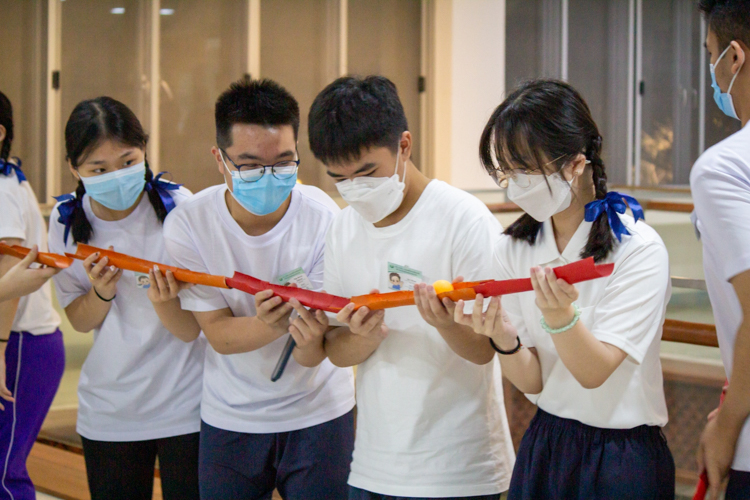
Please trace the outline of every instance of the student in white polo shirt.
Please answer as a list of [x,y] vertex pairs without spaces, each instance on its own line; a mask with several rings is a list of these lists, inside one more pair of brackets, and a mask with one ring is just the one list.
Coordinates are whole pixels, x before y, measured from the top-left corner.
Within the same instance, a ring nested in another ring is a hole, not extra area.
[[35,195],[21,167],[21,159],[9,157],[14,136],[13,110],[10,100],[0,91],[0,240],[10,245],[15,244],[33,248],[28,257],[20,261],[12,256],[0,255],[0,399],[0,499],[34,500],[36,493],[26,467],[27,459],[60,383],[65,365],[65,354],[59,316],[52,306],[50,285],[47,281],[55,272],[51,269],[28,269],[38,249],[47,250],[46,227]]
[[438,301],[433,288],[423,284],[442,279],[486,280],[491,272],[490,248],[502,229],[496,219],[476,197],[442,182],[426,178],[411,161],[412,139],[395,85],[384,77],[345,78],[334,81],[317,96],[310,111],[309,128],[311,151],[323,162],[348,206],[335,218],[326,240],[325,291],[344,296],[364,294],[372,290],[415,289],[420,305],[373,313],[364,308],[353,314],[350,303],[337,317],[348,326],[332,331],[324,344],[331,361],[340,366],[357,365],[357,426],[354,453],[349,480],[349,500],[390,500],[406,498],[453,498],[498,499],[507,488],[514,455],[504,408],[500,371],[488,340],[452,321],[452,304]]
[[710,58],[715,102],[724,113],[741,121],[742,129],[704,152],[691,170],[690,184],[695,205],[694,220],[702,242],[704,272],[708,291],[714,313],[719,344],[729,384],[724,402],[716,417],[706,424],[698,455],[699,466],[707,472],[712,499],[717,498],[724,479],[729,476],[725,499],[730,500],[750,498],[750,369],[750,125],[750,0],[702,0],[699,5],[708,23],[706,45]]
[[[253,296],[238,290],[194,287],[179,294],[183,314],[172,308],[174,326],[193,322],[195,335],[201,328],[209,342],[206,357],[201,417],[200,468],[201,497],[212,500],[267,499],[276,487],[285,499],[336,500],[346,499],[346,478],[353,445],[353,378],[351,369],[337,368],[324,358],[323,335],[327,327],[326,314],[308,312],[297,302],[286,304],[267,290]],[[323,262],[326,232],[339,207],[321,189],[297,184],[299,108],[294,96],[271,80],[236,82],[218,98],[215,109],[217,146],[212,149],[223,183],[203,190],[170,214],[164,228],[168,251],[177,265],[199,272],[230,276],[236,271],[282,285],[290,281],[318,291],[323,287]],[[270,378],[291,332],[297,345],[282,377],[274,383]],[[296,307],[301,316],[290,324],[291,307]],[[315,333],[308,328],[307,319],[315,323]]]
[[[155,461],[158,457],[164,499],[198,499],[199,414],[205,341],[202,337],[187,344],[175,338],[160,321],[147,295],[143,274],[118,269],[94,255],[58,273],[54,279],[58,299],[73,327],[80,332],[93,331],[94,343],[83,365],[78,386],[78,409],[77,432],[81,435],[90,494],[93,500],[152,498]],[[135,114],[126,105],[107,96],[80,102],[72,112],[65,129],[66,151],[71,174],[79,180],[75,193],[61,196],[50,216],[49,247],[55,253],[74,253],[79,242],[159,262],[168,261],[161,225],[169,210],[187,200],[192,194],[186,189],[154,177],[146,161],[147,136]]]
[[[607,191],[599,132],[582,97],[567,83],[540,79],[520,86],[494,111],[481,137],[480,152],[483,163],[495,180],[508,181],[508,197],[526,213],[508,227],[494,249],[494,279],[510,279],[531,276],[535,291],[491,299],[485,315],[482,311],[484,301],[477,297],[472,315],[464,315],[461,301],[455,309],[456,320],[491,338],[502,364],[503,374],[539,407],[520,445],[508,496],[512,500],[591,498],[624,499],[674,499],[674,463],[661,429],[668,421],[658,352],[666,307],[670,294],[668,254],[655,230],[625,214],[623,195]],[[610,277],[572,285],[556,279],[550,268],[588,257],[600,263],[614,262],[614,272]],[[633,198],[626,197],[637,217],[643,214]]]

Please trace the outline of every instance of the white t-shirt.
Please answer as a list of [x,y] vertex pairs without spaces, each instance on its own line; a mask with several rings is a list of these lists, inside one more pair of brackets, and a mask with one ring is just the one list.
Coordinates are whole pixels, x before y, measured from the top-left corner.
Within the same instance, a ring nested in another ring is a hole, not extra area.
[[[47,236],[45,223],[40,211],[36,197],[27,181],[19,183],[15,172],[11,171],[9,176],[0,175],[0,235],[0,239],[22,239],[21,245],[28,247],[37,245],[40,252],[47,252]],[[60,318],[51,303],[51,286],[48,281],[37,291],[20,299],[12,327],[13,332],[28,332],[35,335],[54,333],[60,324]]]
[[[357,392],[358,414],[355,445],[349,485],[379,494],[413,497],[475,496],[493,494],[507,490],[515,458],[504,408],[500,368],[496,359],[482,367],[466,360],[453,352],[436,329],[425,323],[415,306],[386,309],[385,321],[390,333],[377,349],[357,370]],[[491,272],[491,248],[501,229],[500,224],[477,198],[441,181],[431,181],[409,213],[399,223],[383,228],[375,228],[350,207],[345,208],[334,221],[328,234],[326,247],[325,288],[329,293],[346,296],[366,294],[375,287],[382,292],[394,291],[394,284],[402,290],[412,289],[414,283],[464,277],[466,281],[489,279]]]
[[[179,340],[162,325],[148,297],[143,276],[131,271],[123,271],[112,306],[101,326],[94,330],[94,343],[83,365],[78,388],[79,403],[77,432],[88,439],[106,441],[136,441],[162,438],[198,432],[200,428],[199,414],[205,341],[202,336],[189,344]],[[102,248],[113,246],[115,251],[169,265],[169,257],[165,249],[162,227],[148,198],[145,194],[136,209],[126,218],[118,221],[105,221],[95,216],[91,209],[89,196],[84,196],[82,202],[86,215],[93,228],[93,235],[88,244]],[[58,300],[64,308],[91,289],[91,284],[81,261],[77,262],[54,277]],[[56,253],[76,253],[72,234],[68,235],[67,245],[63,243],[64,225],[58,222],[59,213],[57,205],[50,216],[49,248]],[[183,188],[171,192],[178,207],[190,196],[190,192]]]
[[[729,280],[750,269],[750,126],[745,125],[741,130],[710,148],[699,157],[691,172],[690,184],[695,206],[696,227],[700,235],[703,247],[703,260],[705,279],[714,314],[722,358],[727,377],[731,381],[736,335],[743,318],[740,302]],[[750,471],[750,419],[747,419],[739,439],[732,468],[741,471]]]
[[[314,290],[321,290],[323,283],[323,261],[326,230],[339,208],[330,197],[315,187],[298,185],[293,188],[291,202],[285,215],[273,229],[260,236],[248,236],[229,213],[225,199],[228,190],[224,184],[207,188],[170,213],[165,225],[167,249],[177,265],[196,271],[231,277],[237,271],[263,280],[280,284],[277,279],[300,268],[308,278]],[[354,405],[352,369],[337,368],[326,359],[316,368],[304,368],[291,357],[282,378],[273,383],[270,378],[289,336],[285,335],[256,351],[221,356],[209,344],[206,356],[201,417],[209,425],[230,431],[248,433],[271,433],[292,431],[313,426],[338,418],[351,410]],[[250,317],[256,314],[254,296],[238,290],[213,288],[200,286],[181,292],[182,309],[201,312],[230,308],[235,317]]]
[[[550,334],[546,333],[540,325],[541,313],[535,302],[534,291],[502,296],[502,303],[524,346],[536,348],[542,370],[543,388],[540,394],[526,396],[545,411],[559,417],[572,419],[597,428],[627,429],[642,425],[664,426],[668,421],[659,354],[660,342],[667,304],[671,295],[668,253],[659,235],[642,221],[635,224],[629,215],[622,215],[621,219],[632,235],[622,235],[622,240],[602,263],[615,262],[612,276],[575,284],[580,296],[576,302],[582,311],[580,320],[597,339],[622,349],[628,356],[604,383],[596,389],[585,389],[574,377],[559,358]],[[562,253],[557,250],[551,220],[544,223],[534,245],[503,235],[497,244],[494,254],[495,278],[500,279],[528,278],[532,266],[558,266],[580,260],[580,254],[586,243],[592,223],[583,221]]]

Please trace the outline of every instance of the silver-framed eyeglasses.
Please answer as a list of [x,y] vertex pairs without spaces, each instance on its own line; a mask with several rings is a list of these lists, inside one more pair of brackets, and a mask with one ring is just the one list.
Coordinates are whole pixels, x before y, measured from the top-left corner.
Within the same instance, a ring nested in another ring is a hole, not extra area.
[[222,155],[222,161],[225,157],[237,170],[241,179],[245,182],[258,182],[264,175],[266,170],[270,169],[273,176],[281,180],[286,180],[292,178],[297,172],[300,162],[298,153],[297,152],[298,159],[294,160],[286,160],[278,162],[272,165],[264,165],[257,163],[245,164],[237,165],[221,147],[219,149]]

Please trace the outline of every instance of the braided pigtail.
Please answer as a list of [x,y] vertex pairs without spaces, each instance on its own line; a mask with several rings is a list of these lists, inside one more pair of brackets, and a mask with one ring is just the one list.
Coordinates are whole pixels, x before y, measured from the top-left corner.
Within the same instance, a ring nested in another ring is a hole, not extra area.
[[75,194],[75,200],[71,217],[71,222],[70,229],[75,243],[82,243],[87,244],[93,235],[93,228],[91,224],[87,219],[83,205],[83,198],[86,192],[83,183],[79,179]]
[[[581,254],[581,258],[593,257],[596,262],[604,260],[614,248],[615,244],[615,237],[612,232],[606,212],[602,212],[593,222],[587,242]],[[586,151],[586,158],[590,161],[592,168],[592,177],[595,190],[595,195],[597,200],[603,200],[607,195],[607,177],[604,164],[601,158],[601,148],[602,140],[601,135],[591,139]]]
[[154,175],[146,160],[146,168],[145,179],[146,183],[144,187],[150,202],[153,207],[160,222],[163,223],[168,213],[168,211],[157,189],[148,189],[148,187],[154,183]]

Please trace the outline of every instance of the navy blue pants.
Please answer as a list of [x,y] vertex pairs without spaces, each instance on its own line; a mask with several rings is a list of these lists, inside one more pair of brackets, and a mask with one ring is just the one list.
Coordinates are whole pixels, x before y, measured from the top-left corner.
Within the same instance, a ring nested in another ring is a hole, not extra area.
[[347,483],[354,443],[354,421],[353,410],[338,418],[312,427],[289,432],[262,434],[239,433],[215,428],[203,422],[201,427],[199,469],[201,500],[270,500],[275,487],[285,500],[347,500]]
[[[348,500],[431,500],[428,498],[406,497],[384,495],[371,492],[358,488],[350,486]],[[496,494],[479,496],[465,497],[441,497],[440,500],[500,500],[502,495],[500,492]]]
[[512,477],[508,496],[508,500],[599,499],[622,500],[643,499],[675,499],[675,468],[673,459],[660,428],[652,426],[641,426],[631,429],[605,429],[589,426],[574,420],[557,417],[539,409],[522,439]]
[[728,483],[725,495],[725,500],[750,500],[750,472],[742,471],[730,470]]
[[16,403],[1,400],[5,410],[0,412],[0,475],[0,499],[32,500],[36,498],[35,489],[29,477],[26,466],[26,461],[55,395],[64,371],[65,355],[62,334],[58,328],[54,333],[42,335],[33,335],[27,332],[11,332],[5,353],[6,371],[6,386],[13,394]]

